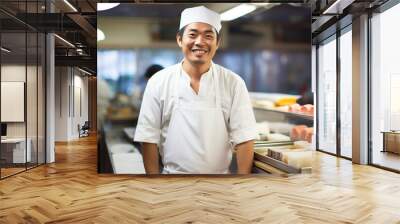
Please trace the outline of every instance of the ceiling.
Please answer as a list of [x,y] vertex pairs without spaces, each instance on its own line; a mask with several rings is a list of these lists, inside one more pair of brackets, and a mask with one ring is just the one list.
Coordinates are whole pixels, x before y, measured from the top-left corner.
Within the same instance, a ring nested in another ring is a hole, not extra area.
[[[71,7],[62,0],[37,0],[31,1],[19,0],[0,0],[0,19],[2,34],[2,45],[7,47],[7,49],[12,49],[12,52],[8,54],[9,58],[22,58],[27,54],[30,59],[36,52],[36,47],[28,43],[27,52],[25,52],[25,31],[42,33],[45,32],[51,32],[56,34],[62,38],[55,37],[55,43],[56,65],[66,65],[79,66],[95,74],[97,65],[96,60],[96,29],[97,25],[96,12],[96,7],[97,1],[93,0],[69,0],[69,2],[75,9]],[[33,38],[28,35],[27,41]],[[70,44],[67,43],[61,39],[67,40]]]
[[[180,14],[185,8],[196,6],[200,4],[133,4],[123,3],[116,7],[109,10],[98,12],[98,26],[107,36],[106,40],[98,43],[100,48],[123,48],[159,46],[172,46],[177,47],[175,41],[176,30],[179,26]],[[257,4],[257,9],[251,13],[229,22],[223,22],[223,44],[222,48],[228,47],[231,49],[236,48],[258,48],[262,46],[271,46],[272,42],[278,42],[282,48],[286,44],[309,45],[310,41],[311,13],[309,9],[302,4],[288,4],[272,3],[270,4]],[[205,4],[201,4],[213,10],[221,13],[240,4],[238,3],[209,3]],[[151,24],[146,26],[150,27],[150,38],[138,40],[135,36],[147,36],[142,32],[149,32],[143,24]],[[138,25],[134,33],[132,25]],[[120,27],[124,27],[122,33]],[[249,40],[244,43],[243,39]]]
[[[203,5],[211,9],[221,13],[240,4],[238,3],[216,3],[194,4],[149,4],[130,4],[124,3],[109,10],[98,12],[98,16],[113,16],[132,17],[151,18],[174,19],[179,20],[179,14],[176,13],[181,11],[186,8],[199,5]],[[309,16],[309,13],[296,7],[303,4],[290,4],[272,3],[268,5],[260,5],[257,10],[241,18],[253,18],[256,20],[267,20],[273,22],[291,21],[298,18],[303,19]],[[158,6],[162,6],[162,10],[154,10]],[[256,14],[260,14],[261,16],[255,17]],[[262,13],[267,11],[269,13]]]
[[[185,0],[177,1],[187,3],[176,4],[161,0],[156,1],[148,0],[67,0],[77,11],[76,11],[62,0],[0,0],[0,23],[2,32],[8,35],[3,35],[4,41],[9,42],[9,46],[22,53],[24,44],[21,32],[26,30],[44,32],[53,32],[74,45],[73,47],[56,37],[56,64],[61,65],[74,65],[84,67],[94,72],[96,71],[96,53],[97,45],[96,34],[97,20],[96,3],[101,2],[146,3],[152,4],[129,4],[123,7],[117,7],[110,10],[99,12],[100,16],[109,16],[113,15],[149,18],[157,18],[177,20],[176,10],[180,11],[189,6],[197,5]],[[306,17],[305,11],[300,11],[290,5],[279,5],[279,3],[304,3],[310,6],[311,10],[313,27],[312,32],[313,38],[319,35],[338,20],[349,14],[356,14],[383,4],[386,0],[345,0],[351,2],[351,5],[343,9],[343,14],[337,15],[323,15],[324,11],[336,1],[334,0],[295,0],[291,1],[279,0],[273,0],[268,2],[278,3],[273,7],[259,8],[251,14],[234,22],[238,24],[246,20],[251,20],[255,23],[260,20],[268,21],[272,24],[279,22],[283,24],[290,24],[293,20]],[[239,3],[228,3],[220,4],[210,0],[202,4],[216,11],[221,12],[238,4]],[[153,10],[155,2],[161,2],[166,9],[161,11]],[[243,32],[238,25],[236,32]],[[30,43],[27,52],[32,52]],[[296,26],[289,28],[295,31]],[[288,40],[294,35],[288,35]],[[257,2],[267,2],[265,1],[253,1]]]

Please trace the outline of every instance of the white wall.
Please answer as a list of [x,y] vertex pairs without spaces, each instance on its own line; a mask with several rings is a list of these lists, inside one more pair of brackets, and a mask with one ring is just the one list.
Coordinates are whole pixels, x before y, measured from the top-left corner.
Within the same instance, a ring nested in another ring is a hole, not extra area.
[[[116,47],[114,48],[123,47],[130,47],[147,46],[151,45],[151,39],[150,35],[152,22],[144,20],[140,21],[128,18],[118,18],[118,17],[110,19],[105,17],[98,17],[98,27],[106,34],[106,39],[98,43],[100,48],[103,47]],[[173,43],[173,46],[175,47],[177,43]]]
[[69,104],[68,102],[69,98],[68,94],[69,90],[68,91],[70,81],[69,73],[69,69],[66,67],[56,67],[55,70],[55,141],[68,141],[68,120],[69,114],[68,112]]
[[67,141],[79,138],[78,137],[78,124],[83,125],[88,119],[88,78],[83,76],[84,74],[75,68],[69,67],[56,67],[56,77],[55,108],[56,131],[55,136],[55,141]]
[[[78,138],[79,133],[78,132],[78,123],[81,127],[83,125],[85,121],[88,121],[88,78],[86,77],[81,77],[82,73],[75,69],[74,72],[74,80],[73,85],[74,87],[73,96],[71,96],[74,100],[74,102],[70,104],[74,106],[71,111],[72,111],[71,130],[70,135],[74,138]],[[77,74],[78,71],[78,76]]]
[[[179,49],[175,39],[171,41],[159,40],[151,35],[153,31],[159,29],[160,23],[157,19],[126,17],[115,17],[99,16],[97,19],[97,27],[102,30],[106,37],[105,39],[97,43],[99,48],[168,48]],[[224,48],[228,42],[228,24],[224,24],[222,27],[222,33],[224,33],[220,48]]]
[[[26,73],[25,69],[26,69],[25,65],[2,65],[1,68],[1,75],[2,81],[25,81],[25,75]],[[28,67],[28,69],[33,69],[30,67]]]
[[[18,81],[25,82],[26,69],[25,65],[2,65],[1,68],[1,81]],[[10,137],[25,137],[25,123],[23,122],[10,122],[12,123],[7,123],[7,136]],[[28,71],[32,69],[32,67],[28,67]],[[1,110],[7,110],[7,108],[1,108]]]

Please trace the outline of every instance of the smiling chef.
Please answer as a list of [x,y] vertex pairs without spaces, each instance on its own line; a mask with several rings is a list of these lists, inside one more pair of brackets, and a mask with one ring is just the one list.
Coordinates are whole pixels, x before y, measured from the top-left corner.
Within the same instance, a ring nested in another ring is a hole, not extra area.
[[[253,157],[253,140],[256,136],[255,127],[255,120],[248,92],[244,82],[238,75],[227,69],[211,62],[219,46],[221,37],[220,33],[221,23],[219,14],[203,6],[188,8],[182,11],[179,30],[176,36],[177,42],[183,53],[184,58],[180,63],[166,68],[156,73],[149,81],[145,90],[135,135],[135,141],[143,144],[142,150],[145,169],[147,174],[158,174],[161,169],[163,174],[227,174],[232,160],[232,152],[236,152],[238,174],[247,174],[251,172]],[[160,154],[163,167],[159,167],[159,156]]]

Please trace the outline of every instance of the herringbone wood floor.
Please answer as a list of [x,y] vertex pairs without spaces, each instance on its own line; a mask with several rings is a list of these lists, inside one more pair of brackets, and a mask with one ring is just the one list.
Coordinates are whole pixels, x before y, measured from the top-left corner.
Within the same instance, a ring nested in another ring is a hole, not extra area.
[[40,167],[7,179],[0,181],[0,223],[179,223],[329,223],[400,223],[400,175],[366,166],[352,165],[350,161],[340,159],[321,153],[316,153],[313,173],[284,177],[275,175],[230,177],[161,177],[156,178],[125,176],[102,175],[96,174],[96,144],[94,136],[66,144],[56,144],[56,163]]

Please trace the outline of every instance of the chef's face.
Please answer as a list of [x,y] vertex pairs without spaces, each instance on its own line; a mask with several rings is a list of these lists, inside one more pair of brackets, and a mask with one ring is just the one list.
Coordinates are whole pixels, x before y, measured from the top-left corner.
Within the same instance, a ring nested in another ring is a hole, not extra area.
[[218,48],[219,43],[216,32],[214,28],[208,24],[204,23],[197,22],[187,25],[182,35],[177,35],[177,42],[180,47],[181,48],[186,60],[187,60],[192,64],[197,64],[201,65],[206,63],[210,63],[215,54],[215,53]]

